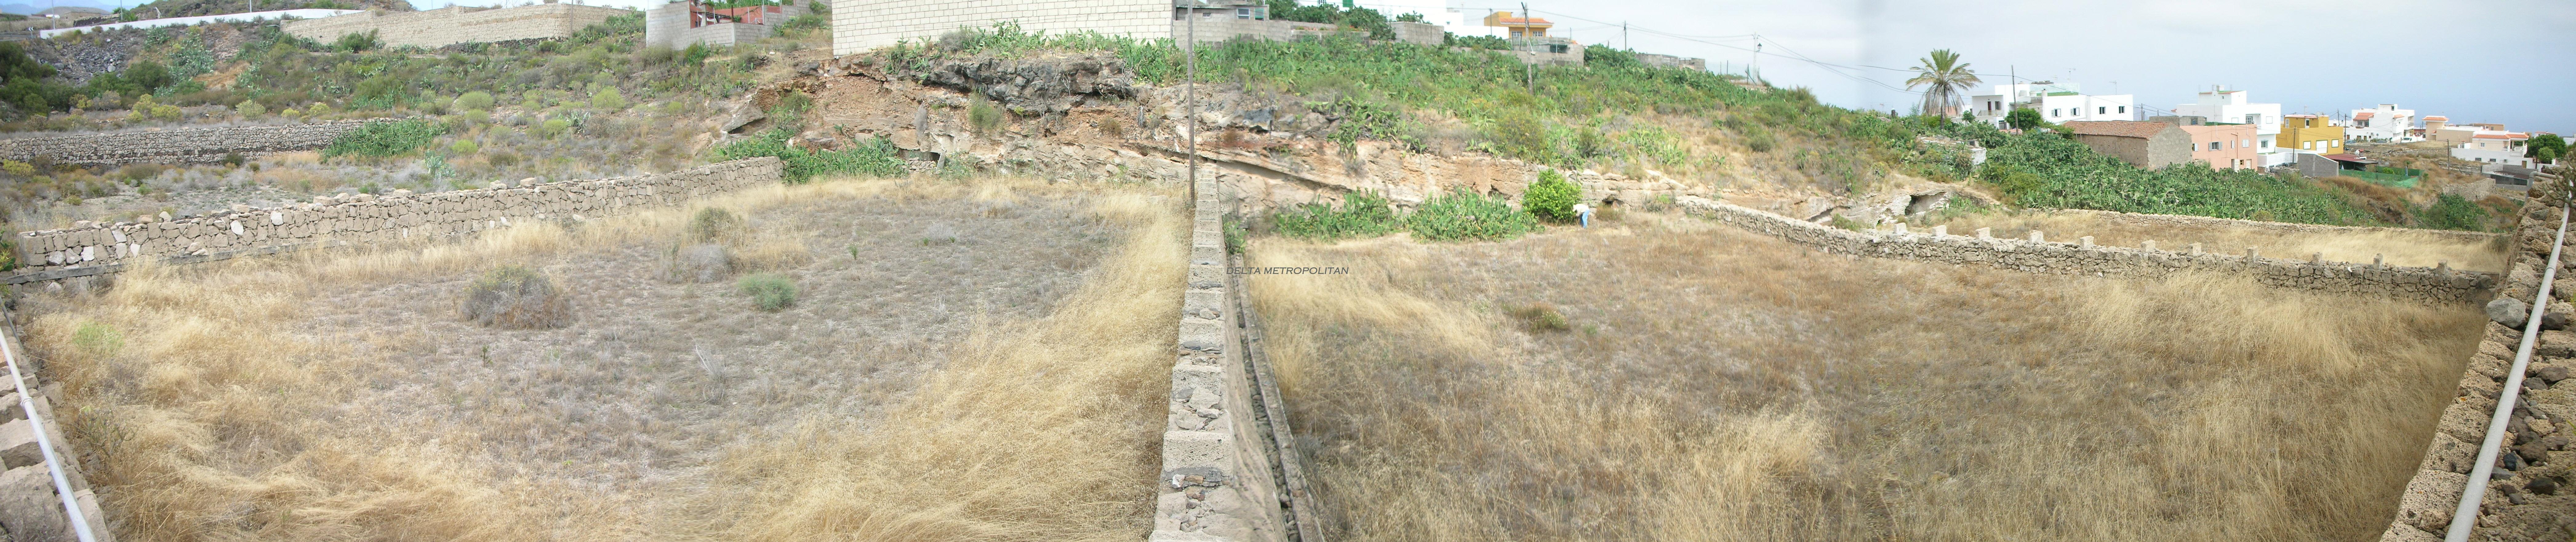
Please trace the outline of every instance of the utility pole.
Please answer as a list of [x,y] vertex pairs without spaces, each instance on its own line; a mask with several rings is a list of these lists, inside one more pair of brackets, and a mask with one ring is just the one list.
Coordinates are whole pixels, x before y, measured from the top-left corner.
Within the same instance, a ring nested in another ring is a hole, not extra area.
[[1629,39],[1628,26],[1628,22],[1624,21],[1622,23],[1622,48],[1633,51],[1633,47]]
[[1188,35],[1184,38],[1186,61],[1185,71],[1188,82],[1185,90],[1186,114],[1182,127],[1187,130],[1187,175],[1193,203],[1202,195],[1197,193],[1198,165],[1196,138],[1195,63],[1195,21],[1199,15],[1196,11],[1201,1],[1193,0],[1185,16],[1187,20],[1185,27]]
[[[1521,2],[1522,23],[1519,27],[1518,45],[1525,47],[1531,42],[1528,33],[1532,16],[1528,9],[1526,2]],[[1535,68],[1535,63],[1525,63],[1525,91],[1535,98],[1534,72]]]

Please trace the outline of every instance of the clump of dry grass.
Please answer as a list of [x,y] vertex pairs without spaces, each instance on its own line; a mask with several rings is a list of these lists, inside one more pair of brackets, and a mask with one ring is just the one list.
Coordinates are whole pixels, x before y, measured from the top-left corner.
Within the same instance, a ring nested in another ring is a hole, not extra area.
[[569,296],[541,273],[523,266],[510,265],[493,268],[467,287],[460,310],[464,317],[481,325],[517,329],[544,329],[560,327],[570,322],[571,314]]
[[[1016,178],[960,182],[856,181],[751,189],[707,203],[740,211],[751,230],[746,244],[801,248],[810,239],[874,247],[882,259],[831,259],[781,248],[768,265],[810,287],[780,313],[703,310],[721,291],[655,282],[650,261],[691,222],[689,209],[643,212],[574,228],[535,222],[458,241],[352,254],[315,253],[125,273],[116,288],[91,297],[31,296],[29,342],[67,388],[68,430],[99,457],[90,475],[122,537],[131,540],[482,539],[499,540],[707,539],[857,537],[920,538],[840,514],[906,518],[922,532],[969,538],[1096,539],[1141,537],[1151,505],[1155,442],[1180,287],[1182,221],[1168,193],[1090,192]],[[496,262],[524,262],[579,299],[571,325],[545,330],[489,330],[450,318],[455,292]],[[982,241],[905,253],[911,214],[988,217],[967,229]],[[974,198],[997,183],[1027,199],[996,216]],[[813,477],[815,466],[854,469],[845,476]],[[120,349],[83,339],[121,334]],[[867,491],[833,493],[843,480]]]
[[2049,239],[2065,241],[2093,235],[2096,244],[2133,247],[2152,239],[2163,250],[2184,250],[2189,243],[2202,243],[2205,251],[2216,253],[2239,253],[2253,246],[2269,257],[2302,259],[2321,252],[2327,261],[2368,263],[2378,256],[2388,265],[2430,267],[2445,262],[2458,269],[2495,272],[2503,270],[2506,254],[2502,243],[2470,242],[2438,232],[2391,229],[2357,229],[2326,233],[2300,233],[2215,226],[2142,223],[2103,213],[2072,211],[2035,211],[1964,215],[1920,226],[1947,224],[1955,235],[1981,227],[1991,227],[1995,237],[2023,238],[2032,230],[2045,231]]
[[[1646,221],[1496,244],[1425,247],[1389,239],[1324,247],[1268,238],[1252,244],[1250,266],[1333,265],[1369,271],[1336,276],[1254,276],[1252,287],[1294,425],[1313,439],[1308,465],[1339,540],[2101,540],[2293,540],[2365,538],[2382,529],[2483,322],[2471,307],[2433,307],[2378,298],[2268,289],[2230,276],[2177,276],[2157,282],[2039,275],[1905,261],[1844,259],[1735,230],[1655,223]],[[1543,302],[1598,333],[1529,333],[1510,310]]]

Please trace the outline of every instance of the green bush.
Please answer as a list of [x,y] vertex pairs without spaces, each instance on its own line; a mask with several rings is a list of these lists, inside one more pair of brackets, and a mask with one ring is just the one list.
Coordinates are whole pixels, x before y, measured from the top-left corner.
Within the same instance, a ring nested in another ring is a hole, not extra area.
[[1001,127],[1005,120],[1004,112],[992,105],[990,101],[978,94],[971,99],[968,111],[968,118],[970,127],[976,134],[989,136]]
[[690,243],[706,243],[719,241],[731,237],[742,228],[744,221],[737,215],[723,208],[709,207],[695,213],[686,227],[684,241]]
[[[16,243],[12,240],[0,236],[0,272],[10,271],[18,268]],[[16,231],[1,226],[0,231]]]
[[241,102],[235,107],[235,111],[242,116],[246,118],[253,118],[261,116],[267,113],[266,107],[255,101],[246,100]]
[[1572,222],[1580,219],[1572,208],[1581,198],[1581,187],[1569,181],[1555,169],[1541,171],[1538,181],[1529,186],[1523,193],[1523,208],[1533,215],[1558,222]]
[[2454,230],[2485,231],[2485,226],[2489,213],[2485,208],[2455,194],[2441,194],[2434,203],[2418,213],[2419,227]]
[[1439,241],[1464,240],[1489,240],[1514,238],[1540,227],[1533,215],[1513,207],[1503,198],[1483,195],[1460,189],[1449,194],[1436,197],[1426,202],[1405,220],[1408,228],[1417,238]]
[[445,131],[441,124],[415,119],[369,122],[357,129],[337,137],[321,153],[326,158],[348,155],[387,157],[406,155],[424,148]]
[[628,104],[616,87],[610,87],[601,90],[590,97],[590,103],[593,108],[610,111],[624,110]]
[[559,118],[546,120],[539,124],[533,132],[540,138],[550,139],[568,132],[572,125],[570,120]]
[[1535,303],[1511,309],[1508,314],[1521,321],[1525,329],[1531,332],[1564,331],[1571,329],[1569,321],[1557,310],[1552,306],[1544,303]]
[[457,109],[465,111],[482,111],[490,109],[496,102],[494,95],[488,92],[478,90],[464,93],[454,100],[454,105]]
[[796,287],[787,277],[773,273],[759,273],[743,277],[738,283],[738,288],[745,294],[750,296],[755,307],[762,311],[777,311],[794,305],[797,297]]
[[450,152],[458,156],[464,156],[471,155],[479,151],[479,145],[471,140],[459,139],[451,146]]
[[714,154],[721,160],[732,160],[766,156],[778,157],[783,163],[782,180],[788,184],[805,183],[818,175],[855,174],[879,177],[901,176],[907,171],[899,152],[888,138],[881,136],[844,149],[832,150],[813,150],[790,147],[786,143],[796,132],[782,125],[752,137],[717,148]]
[[342,35],[334,44],[334,48],[341,51],[353,53],[361,53],[377,49],[382,46],[382,41],[374,29],[363,33],[350,33]]
[[1323,240],[1374,237],[1391,233],[1402,225],[1387,199],[1372,192],[1361,191],[1348,194],[1340,205],[1321,203],[1304,204],[1287,211],[1274,211],[1272,218],[1275,231],[1287,236]]

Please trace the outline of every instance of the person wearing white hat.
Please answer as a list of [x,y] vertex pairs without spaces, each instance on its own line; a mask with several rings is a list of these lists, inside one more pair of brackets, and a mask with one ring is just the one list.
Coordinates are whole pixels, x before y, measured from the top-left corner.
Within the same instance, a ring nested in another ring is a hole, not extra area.
[[1595,210],[1590,205],[1582,203],[1577,203],[1571,208],[1578,216],[1582,226],[1588,228],[1589,224]]

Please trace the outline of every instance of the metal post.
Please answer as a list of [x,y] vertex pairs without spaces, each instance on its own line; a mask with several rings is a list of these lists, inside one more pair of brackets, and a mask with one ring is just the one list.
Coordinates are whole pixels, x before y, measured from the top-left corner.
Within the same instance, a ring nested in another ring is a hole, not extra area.
[[2502,443],[2527,367],[2536,345],[2543,317],[2557,270],[2569,223],[2569,208],[2562,207],[2561,222],[2539,287],[2524,327],[2523,336],[2498,398],[2498,403],[2457,508],[2452,516],[2445,538],[2446,542],[2466,542],[2477,521],[2482,498],[2493,476],[2494,468],[2500,454]]
[[[20,396],[21,408],[27,415],[43,459],[77,539],[82,542],[95,542],[96,538],[76,498],[62,467],[62,460],[57,454],[51,441],[43,419],[33,403],[32,394],[16,362],[10,343],[15,342],[9,337],[0,337],[0,361],[5,361],[15,388]],[[0,327],[5,327],[8,323],[0,320]]]

